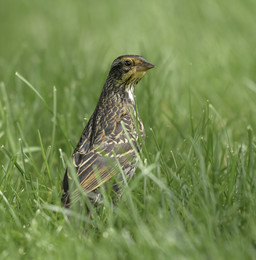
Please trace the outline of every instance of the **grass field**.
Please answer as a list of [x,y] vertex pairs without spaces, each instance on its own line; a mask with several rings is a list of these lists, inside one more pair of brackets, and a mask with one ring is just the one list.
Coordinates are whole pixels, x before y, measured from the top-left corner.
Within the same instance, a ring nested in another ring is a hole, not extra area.
[[[256,259],[256,119],[256,27],[255,18],[256,2],[252,0],[236,1],[207,0],[113,1],[36,1],[21,0],[17,1],[0,1],[0,166],[0,259]],[[72,152],[87,121],[94,109],[112,61],[121,54],[139,54],[155,65],[136,88],[137,106],[144,124],[147,136],[141,162],[136,175],[116,207],[106,196],[105,204],[93,212],[91,219],[74,211],[72,216],[68,218],[60,203],[62,182],[65,165],[70,161]]]

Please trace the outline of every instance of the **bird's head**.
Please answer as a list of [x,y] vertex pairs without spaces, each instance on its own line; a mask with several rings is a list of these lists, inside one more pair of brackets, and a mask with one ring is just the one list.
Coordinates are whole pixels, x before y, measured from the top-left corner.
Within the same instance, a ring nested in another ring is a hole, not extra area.
[[148,69],[154,68],[154,65],[145,60],[143,57],[136,55],[124,55],[115,59],[112,64],[108,77],[115,82],[120,85],[125,85],[136,84],[142,79]]

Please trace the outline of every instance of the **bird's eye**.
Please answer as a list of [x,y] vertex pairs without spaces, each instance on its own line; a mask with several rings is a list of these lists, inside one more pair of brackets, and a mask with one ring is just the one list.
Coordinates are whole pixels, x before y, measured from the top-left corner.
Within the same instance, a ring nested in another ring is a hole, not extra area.
[[126,66],[131,66],[131,61],[129,60],[125,60],[124,63]]

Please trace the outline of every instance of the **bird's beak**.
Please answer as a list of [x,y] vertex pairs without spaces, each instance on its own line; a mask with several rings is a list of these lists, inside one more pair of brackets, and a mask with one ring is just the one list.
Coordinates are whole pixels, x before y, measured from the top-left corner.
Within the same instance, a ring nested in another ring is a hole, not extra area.
[[135,66],[136,70],[136,72],[144,72],[152,68],[154,68],[154,65],[146,61],[144,61],[140,63]]

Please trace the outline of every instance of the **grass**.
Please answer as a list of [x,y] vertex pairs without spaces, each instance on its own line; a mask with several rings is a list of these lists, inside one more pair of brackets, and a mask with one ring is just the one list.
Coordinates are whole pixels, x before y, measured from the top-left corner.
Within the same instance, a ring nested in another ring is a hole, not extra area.
[[[66,259],[70,258],[87,259],[255,259],[256,251],[256,140],[255,136],[256,122],[256,68],[255,1],[212,1],[208,0],[186,1],[107,1],[99,3],[87,1],[22,1],[0,3],[0,122],[0,172],[0,259]],[[61,184],[64,174],[65,165],[69,163],[71,154],[82,131],[96,104],[111,62],[118,56],[125,53],[140,54],[157,66],[148,73],[136,89],[137,106],[144,124],[147,136],[142,158],[135,176],[116,207],[106,194],[104,205],[93,211],[91,220],[85,214],[74,211],[70,217],[61,205]]]

